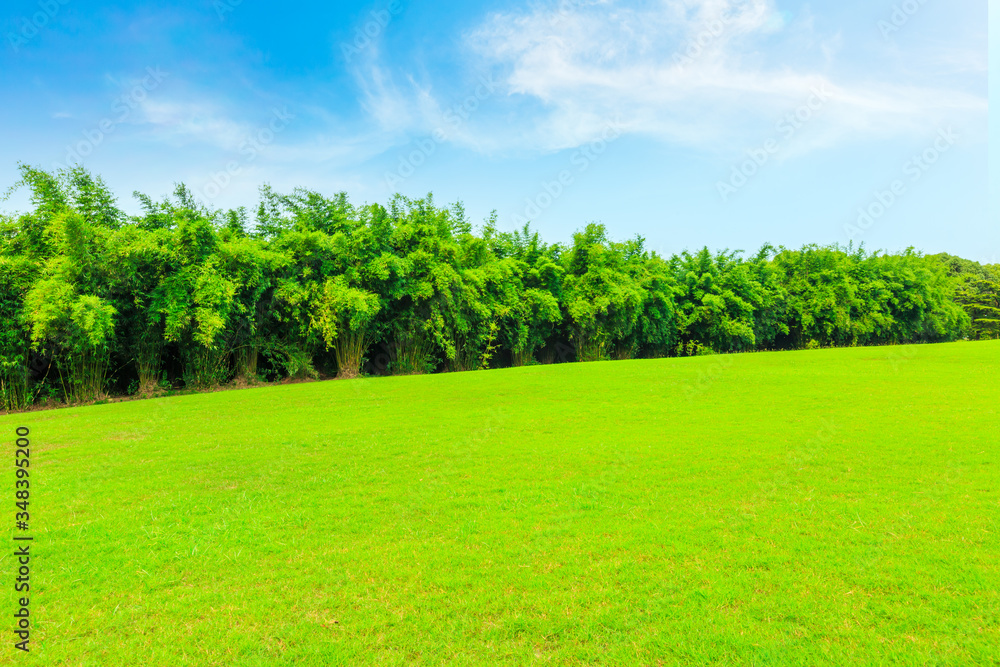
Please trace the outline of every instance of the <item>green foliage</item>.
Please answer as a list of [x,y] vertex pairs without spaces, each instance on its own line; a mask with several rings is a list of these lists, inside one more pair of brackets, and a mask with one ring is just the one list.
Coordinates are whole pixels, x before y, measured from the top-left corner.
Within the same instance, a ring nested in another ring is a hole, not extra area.
[[968,318],[967,328],[969,337],[973,339],[993,339],[1000,338],[1000,265],[986,265],[945,254],[933,256],[955,280],[955,302],[963,308]]
[[0,348],[0,409],[14,410],[26,407],[30,403],[28,366],[30,350],[30,328],[26,320],[23,305],[25,295],[35,277],[36,265],[28,258],[10,257],[0,254]]
[[629,266],[641,249],[641,239],[629,244],[618,244],[608,241],[604,226],[592,223],[575,235],[573,245],[566,254],[564,262],[566,272],[563,281],[564,306],[569,324],[570,337],[576,348],[577,361],[589,361],[607,358],[610,350],[619,358],[631,356],[632,346],[628,344],[637,325],[643,307],[644,295]]
[[956,284],[938,260],[922,256],[911,249],[897,255],[868,254],[862,249],[808,246],[799,251],[781,248],[773,261],[781,276],[781,282],[786,294],[786,319],[789,329],[787,336],[778,335],[778,341],[788,347],[799,347],[813,340],[822,346],[842,346],[954,340],[963,335],[969,320],[954,300]]
[[78,293],[73,284],[58,275],[38,281],[24,299],[31,329],[31,339],[36,349],[49,348],[64,365],[60,367],[67,396],[74,401],[92,400],[102,395],[111,342],[114,336],[115,316],[117,312],[114,307],[98,296]]
[[230,381],[360,375],[372,347],[388,350],[388,372],[409,373],[527,365],[573,351],[577,361],[714,354],[755,350],[927,342],[1000,336],[998,270],[949,256],[925,257],[911,250],[888,255],[851,248],[810,246],[797,250],[765,246],[751,258],[736,252],[685,251],[666,259],[646,250],[642,238],[614,242],[603,225],[587,224],[568,245],[545,243],[532,228],[499,231],[495,214],[476,232],[460,203],[442,209],[430,195],[418,200],[396,195],[387,205],[352,205],[344,192],[330,197],[302,188],[285,195],[263,186],[253,224],[244,208],[217,211],[202,206],[182,183],[162,202],[135,192],[142,214],[126,216],[102,180],[79,168],[52,173],[22,164],[19,186],[29,189],[32,211],[0,217],[0,398],[6,410],[24,408],[36,396],[57,396],[68,401],[90,400],[109,392],[153,393],[164,387],[207,387]]
[[971,319],[970,333],[973,338],[980,339],[1000,338],[1000,280],[993,280],[985,278],[973,278],[964,282],[957,295],[958,301],[967,311]]
[[364,352],[370,343],[372,325],[380,309],[378,295],[350,286],[347,276],[341,275],[326,280],[311,301],[311,325],[320,335],[328,348],[334,347],[336,353],[339,377],[355,377],[359,374]]
[[760,284],[754,280],[750,267],[733,252],[721,252],[715,255],[705,248],[695,254],[684,252],[672,259],[671,266],[677,278],[677,321],[681,350],[702,350],[706,348],[719,352],[754,350],[756,343],[754,313],[754,304],[762,301]]

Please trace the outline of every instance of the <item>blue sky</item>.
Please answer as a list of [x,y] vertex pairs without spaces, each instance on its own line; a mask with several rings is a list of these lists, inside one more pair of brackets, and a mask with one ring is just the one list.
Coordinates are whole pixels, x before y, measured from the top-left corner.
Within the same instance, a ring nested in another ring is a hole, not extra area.
[[[984,261],[1000,262],[1000,226],[989,211],[988,76],[988,28],[999,24],[981,0],[666,0],[635,2],[605,0],[489,1],[302,2],[280,7],[255,0],[140,3],[75,0],[9,0],[2,11],[0,182],[14,184],[19,160],[48,168],[78,162],[104,177],[130,211],[134,189],[159,198],[183,180],[210,206],[254,206],[262,182],[284,192],[300,185],[330,194],[345,190],[355,202],[386,201],[394,191],[417,197],[432,191],[440,204],[461,200],[475,222],[496,210],[501,228],[530,222],[549,240],[564,240],[589,221],[602,221],[618,239],[641,233],[650,247],[666,253],[703,246],[753,251],[763,244],[863,243],[871,249],[945,251]],[[28,203],[19,191],[2,206],[22,210]]]

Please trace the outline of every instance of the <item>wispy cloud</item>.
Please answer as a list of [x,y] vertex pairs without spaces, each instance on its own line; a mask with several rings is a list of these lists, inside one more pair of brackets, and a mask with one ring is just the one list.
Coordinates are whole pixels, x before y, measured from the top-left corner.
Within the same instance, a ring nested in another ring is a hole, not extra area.
[[236,121],[230,118],[219,104],[204,101],[155,99],[142,102],[139,123],[146,126],[146,132],[157,140],[177,145],[193,143],[212,146],[223,149],[235,150],[243,140],[249,130],[249,124]]
[[[220,150],[223,155],[245,153],[261,131],[267,132],[270,115],[277,111],[293,115],[298,120],[292,121],[292,128],[306,127],[308,131],[280,137],[268,146],[265,157],[268,163],[319,163],[328,161],[348,165],[367,159],[385,150],[389,144],[379,131],[366,133],[353,131],[325,113],[318,121],[313,115],[322,109],[311,107],[304,110],[277,104],[272,110],[265,106],[258,110],[263,114],[258,121],[244,118],[237,119],[235,111],[216,101],[200,100],[156,99],[143,102],[136,124],[147,139],[174,146],[206,146]],[[315,129],[317,125],[332,126],[330,132],[322,132]]]
[[[565,1],[527,11],[494,13],[466,37],[469,48],[491,66],[502,70],[503,89],[525,112],[516,131],[488,128],[497,145],[521,145],[541,150],[567,149],[590,139],[611,118],[619,118],[626,132],[648,135],[669,142],[712,148],[729,147],[752,126],[771,125],[803,103],[813,89],[824,89],[831,99],[822,116],[814,122],[808,140],[813,147],[854,139],[922,131],[948,121],[986,113],[986,99],[967,92],[901,84],[895,81],[849,80],[831,75],[829,63],[838,57],[839,35],[816,35],[809,15],[798,19],[778,10],[772,0],[663,0],[636,8],[610,0]],[[814,61],[802,66],[784,56],[801,51],[804,43],[813,44]]]
[[[623,133],[724,153],[739,152],[776,132],[773,127],[799,108],[818,90],[823,91],[824,107],[775,159],[784,159],[844,142],[905,133],[919,134],[969,118],[984,118],[987,100],[977,90],[943,89],[947,76],[913,77],[913,58],[888,57],[899,66],[860,76],[856,67],[837,66],[854,59],[839,33],[822,34],[807,10],[795,16],[779,10],[773,0],[557,0],[523,10],[492,13],[463,35],[461,57],[444,70],[421,69],[402,54],[387,54],[381,31],[344,64],[359,88],[349,107],[317,93],[323,82],[297,96],[291,87],[276,94],[250,86],[237,92],[185,86],[177,73],[178,87],[145,98],[127,119],[128,133],[175,149],[199,147],[235,155],[259,131],[277,97],[286,98],[298,118],[291,129],[273,142],[254,169],[320,164],[349,169],[426,136],[484,154],[547,152],[580,147],[600,136],[611,121]],[[984,67],[981,56],[952,45],[939,45],[932,56],[943,72],[978,72]],[[109,77],[109,83],[127,89],[131,84]],[[881,49],[899,48],[878,40]],[[69,117],[62,109],[52,117]]]

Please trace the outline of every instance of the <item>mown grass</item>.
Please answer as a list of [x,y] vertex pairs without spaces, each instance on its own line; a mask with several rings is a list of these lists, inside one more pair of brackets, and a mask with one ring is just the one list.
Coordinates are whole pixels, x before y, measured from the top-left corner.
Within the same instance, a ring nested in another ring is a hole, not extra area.
[[[16,656],[6,627],[2,658],[35,665],[345,665],[368,664],[1000,664],[1000,341],[545,366],[485,372],[326,382],[167,398],[0,417],[10,451],[18,424],[32,429],[33,651]],[[3,624],[13,629],[12,558],[0,560]],[[1,487],[13,496],[12,450]],[[12,497],[3,520],[14,521]]]

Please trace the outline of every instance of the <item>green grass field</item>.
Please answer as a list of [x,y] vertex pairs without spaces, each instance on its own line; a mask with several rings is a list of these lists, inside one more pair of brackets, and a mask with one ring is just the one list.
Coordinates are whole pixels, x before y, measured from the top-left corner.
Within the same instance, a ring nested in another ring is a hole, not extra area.
[[915,665],[1000,664],[1000,341],[544,366],[494,371],[297,384],[3,416],[5,522],[14,523],[13,429],[23,424],[32,430],[32,653],[13,650],[13,547],[0,562],[3,664],[116,666],[121,665],[592,664]]

